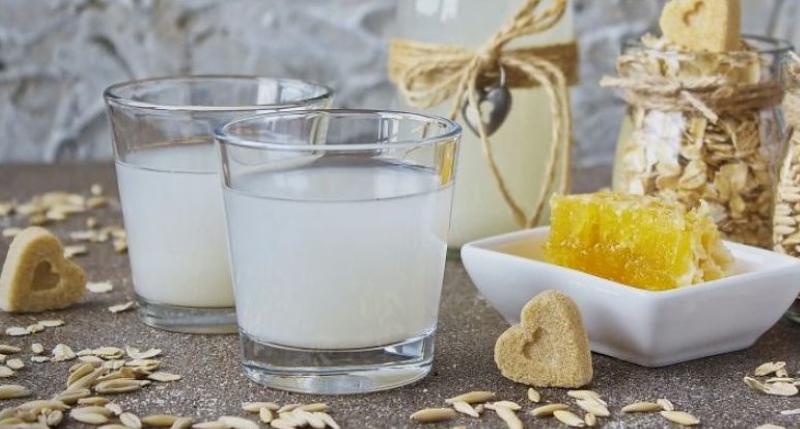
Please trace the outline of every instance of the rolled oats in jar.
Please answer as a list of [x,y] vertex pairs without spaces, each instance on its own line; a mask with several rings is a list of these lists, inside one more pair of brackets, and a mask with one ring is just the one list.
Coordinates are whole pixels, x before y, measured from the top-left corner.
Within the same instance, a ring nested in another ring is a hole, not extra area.
[[745,37],[740,50],[720,53],[681,51],[662,38],[645,36],[641,42],[629,43],[618,61],[618,76],[603,79],[604,86],[618,88],[629,106],[619,141],[614,168],[614,189],[623,192],[652,195],[680,202],[690,208],[702,208],[710,212],[726,239],[763,247],[772,247],[772,221],[775,190],[775,170],[781,150],[781,134],[777,119],[782,95],[780,76],[780,59],[792,49],[787,42],[765,38]]

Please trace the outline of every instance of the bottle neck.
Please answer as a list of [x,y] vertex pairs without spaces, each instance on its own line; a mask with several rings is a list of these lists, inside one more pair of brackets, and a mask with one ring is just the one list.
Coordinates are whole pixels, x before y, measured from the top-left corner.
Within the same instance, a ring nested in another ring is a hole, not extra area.
[[[423,42],[449,44],[475,48],[483,44],[509,20],[522,4],[524,0],[402,0],[398,6],[398,36]],[[568,9],[561,21],[553,28],[545,33],[527,37],[513,42],[511,46],[532,46],[571,42],[574,38],[572,0],[568,0]],[[539,8],[549,7],[553,0],[544,0]]]

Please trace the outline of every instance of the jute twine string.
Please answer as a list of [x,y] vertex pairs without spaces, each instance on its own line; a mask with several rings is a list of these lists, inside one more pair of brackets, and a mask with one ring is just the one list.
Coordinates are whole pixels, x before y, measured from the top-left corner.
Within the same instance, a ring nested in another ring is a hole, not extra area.
[[559,192],[566,192],[569,186],[569,168],[572,139],[572,130],[568,84],[576,80],[577,48],[574,43],[532,48],[506,49],[507,44],[518,38],[547,31],[558,23],[566,12],[567,0],[553,0],[551,7],[540,10],[542,0],[526,0],[512,18],[479,49],[475,52],[456,46],[424,43],[396,39],[392,41],[389,54],[389,75],[409,104],[416,107],[429,108],[453,99],[453,105],[449,117],[455,121],[466,102],[478,112],[477,118],[484,117],[476,91],[496,76],[500,67],[507,71],[509,87],[524,87],[541,86],[549,98],[553,124],[545,175],[545,181],[536,198],[532,215],[528,215],[511,193],[494,156],[493,149],[483,122],[476,122],[484,156],[498,189],[519,227],[531,227],[538,223],[544,208],[548,193],[554,186],[560,154],[562,160]]
[[675,79],[641,73],[618,77],[605,77],[600,81],[601,86],[621,89],[623,98],[628,104],[648,109],[666,111],[681,111],[685,112],[698,111],[713,123],[717,123],[720,114],[752,111],[775,106],[781,103],[783,91],[780,83],[774,81],[746,84],[733,82],[722,76],[686,77]]

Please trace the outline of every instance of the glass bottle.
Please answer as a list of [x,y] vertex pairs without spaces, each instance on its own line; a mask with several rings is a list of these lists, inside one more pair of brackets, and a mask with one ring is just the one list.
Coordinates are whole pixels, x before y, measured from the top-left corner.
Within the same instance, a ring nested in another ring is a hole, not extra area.
[[[551,136],[551,115],[548,97],[541,88],[511,89],[512,104],[509,116],[491,139],[496,159],[512,194],[529,215],[533,211],[536,198],[545,182],[544,172],[547,162]],[[399,36],[421,42],[454,45],[476,50],[493,36],[523,4],[523,0],[409,0],[398,3]],[[455,194],[449,243],[451,249],[458,248],[471,240],[520,229],[499,191],[482,152],[480,139],[465,126],[457,167]],[[574,41],[572,1],[569,1],[566,13],[556,26],[546,32],[514,40],[508,47],[539,46]],[[447,117],[452,107],[453,100],[449,100],[425,112]],[[551,7],[551,0],[545,0],[539,7]],[[414,110],[401,101],[401,109]]]

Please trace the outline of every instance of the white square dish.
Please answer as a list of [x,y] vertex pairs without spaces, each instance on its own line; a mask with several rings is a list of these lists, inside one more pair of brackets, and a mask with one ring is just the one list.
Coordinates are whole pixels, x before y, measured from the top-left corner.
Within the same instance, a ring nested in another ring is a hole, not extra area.
[[471,278],[481,293],[509,323],[518,323],[521,309],[532,297],[545,290],[554,289],[569,295],[580,308],[593,351],[648,367],[658,367],[747,348],[779,320],[800,292],[800,260],[754,247],[728,242],[724,242],[736,260],[731,275],[719,280],[672,290],[656,292],[635,288],[546,262],[544,258],[543,247],[549,234],[548,226],[483,239],[469,243],[461,249],[462,260]]

